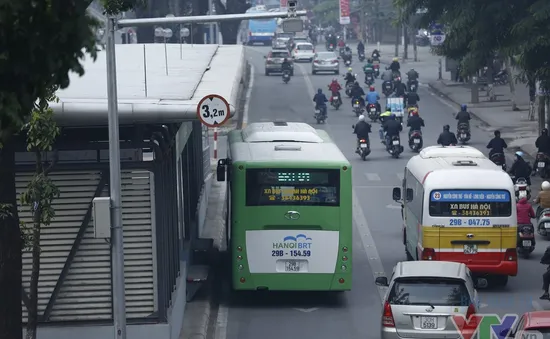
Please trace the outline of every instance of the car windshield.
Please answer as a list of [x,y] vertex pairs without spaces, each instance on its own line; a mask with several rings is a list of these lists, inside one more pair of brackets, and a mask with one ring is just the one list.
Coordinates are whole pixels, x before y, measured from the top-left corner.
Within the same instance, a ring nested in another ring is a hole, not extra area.
[[463,281],[457,279],[429,278],[417,277],[413,278],[397,279],[393,285],[388,298],[390,304],[399,305],[417,305],[440,306],[469,306],[471,301],[468,291]]
[[283,51],[279,52],[272,52],[271,57],[272,58],[287,58],[289,56],[288,53],[289,52]]
[[305,51],[309,51],[313,50],[313,46],[309,44],[299,44],[301,45],[297,45],[297,50]]
[[336,59],[336,55],[334,53],[322,52],[317,54],[317,59],[325,60],[330,59]]

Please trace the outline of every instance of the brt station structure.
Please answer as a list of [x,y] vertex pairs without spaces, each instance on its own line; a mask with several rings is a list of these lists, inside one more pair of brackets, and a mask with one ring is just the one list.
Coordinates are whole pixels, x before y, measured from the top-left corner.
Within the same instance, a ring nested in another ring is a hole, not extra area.
[[[127,331],[129,338],[178,338],[183,321],[185,305],[208,276],[208,268],[204,254],[212,247],[212,239],[201,239],[212,176],[208,132],[197,118],[197,103],[206,95],[219,94],[229,102],[233,115],[237,110],[249,76],[242,46],[155,44],[126,44],[116,46],[116,57],[120,143],[122,215],[124,240],[124,266]],[[38,310],[39,320],[38,339],[80,339],[113,338],[113,292],[109,213],[109,183],[107,75],[105,51],[101,51],[95,62],[90,59],[84,62],[85,76],[72,75],[69,88],[58,91],[59,103],[50,103],[61,131],[53,151],[43,155],[47,161],[58,159],[50,176],[61,192],[54,204],[56,216],[51,225],[42,228]],[[17,142],[16,167],[17,194],[22,193],[31,179],[35,167],[33,154],[27,153],[24,137],[20,136]],[[26,253],[23,260],[23,287],[28,290],[31,271],[31,255]],[[28,208],[19,208],[19,214],[23,222],[32,222]]]

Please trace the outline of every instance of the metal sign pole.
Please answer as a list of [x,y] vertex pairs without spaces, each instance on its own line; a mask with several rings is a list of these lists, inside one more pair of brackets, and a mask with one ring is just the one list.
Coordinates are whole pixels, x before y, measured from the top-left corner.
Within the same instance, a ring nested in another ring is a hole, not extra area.
[[124,270],[123,233],[121,202],[121,185],[120,152],[118,109],[116,71],[115,37],[116,27],[116,18],[110,17],[107,22],[107,41],[106,46],[107,68],[108,110],[109,150],[110,180],[109,184],[111,205],[111,237],[112,271],[113,312],[115,339],[126,339],[125,287]]

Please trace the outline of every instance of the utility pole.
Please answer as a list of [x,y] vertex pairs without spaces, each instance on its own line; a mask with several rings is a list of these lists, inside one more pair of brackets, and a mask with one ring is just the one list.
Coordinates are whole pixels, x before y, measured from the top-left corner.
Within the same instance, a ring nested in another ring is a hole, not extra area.
[[[209,23],[209,42],[210,44],[214,44],[216,41],[214,35],[214,23],[210,22],[212,23]],[[209,16],[213,15],[213,10],[214,6],[213,4],[213,0],[208,0]]]
[[406,23],[404,21],[403,26],[403,49],[404,47],[403,54],[403,59],[406,60],[408,59],[408,55],[409,39],[408,28]]
[[366,2],[363,0],[360,3],[360,36],[359,40],[363,41],[364,42],[366,48],[367,41],[366,36],[366,31],[365,14],[365,10]]
[[[402,29],[402,23],[403,22],[399,21],[396,28],[395,47],[395,51],[394,56],[397,57],[399,56],[399,51],[400,37],[400,33]],[[399,19],[401,16],[401,9],[399,9],[398,16]]]
[[417,62],[418,60],[417,42],[416,39],[416,30],[413,30],[412,35],[411,33],[412,44],[413,42],[413,47],[414,61]]

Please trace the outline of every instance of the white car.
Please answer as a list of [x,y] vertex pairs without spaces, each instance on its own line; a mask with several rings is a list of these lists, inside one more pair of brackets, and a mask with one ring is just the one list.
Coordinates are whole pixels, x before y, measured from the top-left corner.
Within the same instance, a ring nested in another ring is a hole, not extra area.
[[312,44],[310,43],[296,43],[295,47],[292,52],[292,58],[296,61],[307,61],[311,62],[314,58],[315,56],[315,50]]

